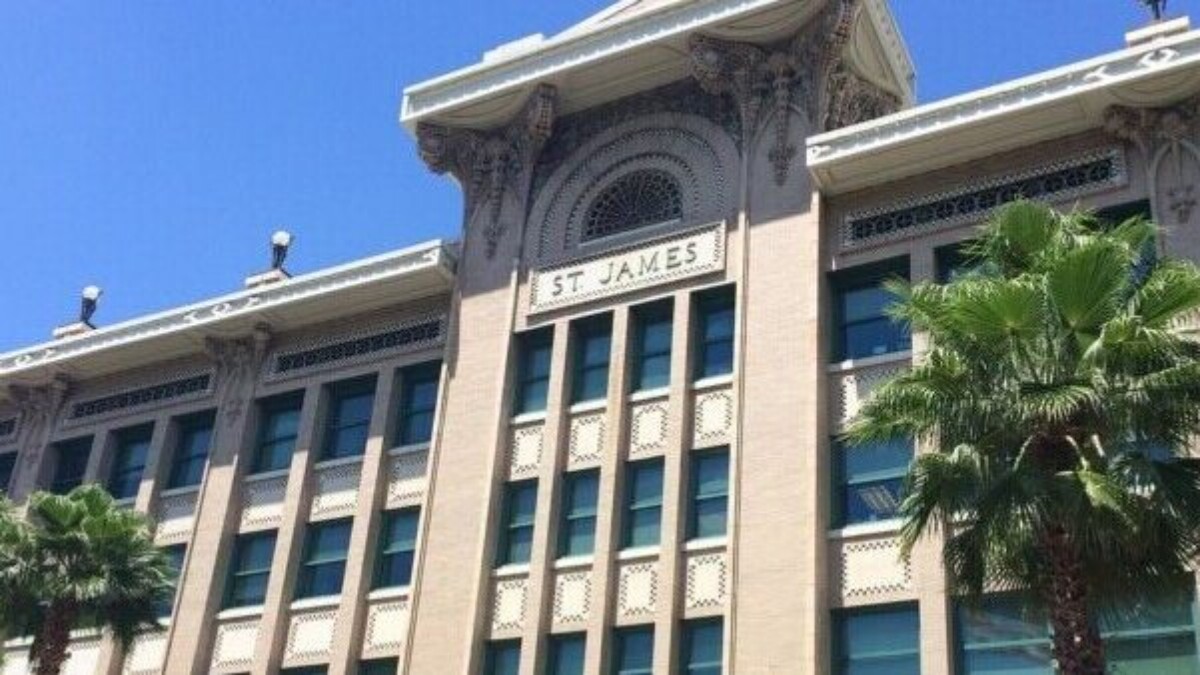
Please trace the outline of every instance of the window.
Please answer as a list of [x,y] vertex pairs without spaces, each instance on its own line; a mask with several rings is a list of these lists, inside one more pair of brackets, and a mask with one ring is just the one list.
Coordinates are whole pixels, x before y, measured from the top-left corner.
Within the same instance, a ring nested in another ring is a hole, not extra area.
[[583,675],[586,644],[586,637],[584,633],[574,634],[555,635],[550,638],[550,649],[547,675]]
[[626,548],[659,545],[660,537],[663,483],[663,463],[661,458],[629,463],[626,481],[625,498],[626,507],[623,543]]
[[394,658],[386,659],[365,660],[360,662],[358,670],[359,675],[394,675],[398,672],[399,666],[398,659]]
[[170,598],[164,600],[159,606],[158,617],[163,618],[171,617],[178,592],[180,578],[184,564],[186,552],[186,545],[167,546],[163,551],[168,560],[172,574],[172,579],[175,589]]
[[333,385],[330,389],[330,402],[325,431],[322,460],[328,460],[358,456],[364,453],[368,436],[374,398],[375,381],[373,377]]
[[896,517],[899,507],[904,479],[913,456],[912,442],[908,439],[896,439],[884,442],[876,442],[859,445],[845,445],[834,442],[834,472],[835,482],[832,527],[885,520]]
[[[979,675],[1001,672],[1017,675],[1053,675],[1050,628],[1043,613],[1024,610],[1019,596],[1005,594],[986,597],[979,607],[958,606],[955,611],[958,672],[964,675]],[[1110,667],[1115,673],[1200,675],[1200,662],[1197,658],[1191,590],[1184,584],[1166,591],[1130,612],[1101,616],[1100,626]]]
[[607,393],[611,342],[611,317],[606,315],[581,321],[575,325],[574,365],[572,383],[572,403],[604,399]]
[[50,487],[50,491],[56,494],[66,494],[83,483],[93,441],[91,437],[84,437],[54,444],[55,467]]
[[896,297],[882,286],[889,279],[908,277],[908,263],[906,258],[876,264],[837,273],[833,276],[835,336],[833,361],[874,356],[908,350],[912,346],[907,326],[893,321],[886,313]]
[[920,675],[919,636],[919,619],[916,604],[905,604],[865,610],[849,610],[836,613],[834,633],[834,673],[838,675],[856,675],[870,673],[886,673],[890,675]]
[[661,303],[635,311],[636,341],[632,371],[632,391],[643,391],[661,388],[668,386],[670,377],[672,340],[672,306],[668,303]]
[[614,181],[594,198],[585,215],[581,240],[587,241],[644,227],[680,220],[683,216],[681,191],[678,181],[669,173],[660,169],[643,169],[626,174]]
[[328,671],[327,666],[306,666],[308,667],[285,668],[280,670],[280,675],[326,675]]
[[264,601],[275,547],[276,532],[270,531],[237,536],[235,542],[225,603],[226,608],[262,605]]
[[641,627],[620,629],[616,630],[616,639],[613,675],[653,675],[654,632],[652,626]]
[[684,622],[684,638],[682,644],[683,654],[681,660],[685,675],[721,675],[723,656],[723,623],[721,619]]
[[725,537],[727,526],[729,455],[727,448],[715,451],[698,452],[692,455],[690,488],[691,504],[689,523],[689,537],[693,539]]
[[593,553],[597,510],[599,472],[595,469],[567,474],[563,494],[562,520],[559,544],[559,556],[564,557],[589,555]]
[[299,580],[296,593],[296,599],[337,595],[341,592],[353,520],[348,518],[309,525],[305,543]]
[[0,495],[3,495],[9,491],[12,478],[15,469],[17,456],[16,451],[4,454],[0,454]]
[[116,451],[110,471],[108,490],[115,499],[121,500],[136,497],[140,487],[151,439],[152,426],[144,426],[120,431],[116,435]]
[[521,644],[519,640],[491,642],[487,644],[485,654],[484,675],[515,675],[519,674]]
[[514,413],[518,414],[544,411],[546,407],[549,387],[551,355],[553,336],[551,327],[524,334],[519,337],[519,348],[516,389],[514,400]]
[[260,423],[252,473],[262,473],[289,469],[298,436],[303,393],[298,392],[266,400],[260,403]]
[[502,529],[500,533],[497,561],[497,565],[520,564],[529,562],[531,552],[537,496],[537,481],[524,481],[508,484],[505,488]]
[[735,317],[734,313],[735,297],[731,286],[699,294],[695,303],[696,317],[695,324],[697,337],[694,379],[702,379],[730,374],[733,370]]
[[401,587],[410,585],[416,545],[416,541],[420,512],[419,508],[409,508],[386,513],[382,528],[378,563],[375,573],[373,588]]
[[199,485],[203,477],[209,454],[213,431],[214,415],[210,412],[184,418],[178,422],[179,433],[175,448],[167,488],[172,489]]
[[979,259],[972,257],[968,249],[971,242],[965,241],[956,244],[940,247],[935,250],[936,281],[940,284],[947,284],[964,277],[972,275],[978,272],[982,263]]
[[398,426],[398,445],[403,446],[428,443],[432,437],[435,411],[437,405],[440,376],[440,361],[407,368],[401,371],[401,396]]

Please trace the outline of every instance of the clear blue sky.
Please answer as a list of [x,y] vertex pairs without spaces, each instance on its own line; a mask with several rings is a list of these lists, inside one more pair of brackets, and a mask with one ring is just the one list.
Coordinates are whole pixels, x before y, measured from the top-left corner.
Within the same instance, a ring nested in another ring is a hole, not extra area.
[[[431,238],[457,236],[460,209],[455,186],[426,172],[396,120],[402,86],[473,62],[490,46],[538,31],[550,34],[609,4],[604,0],[381,0],[278,2],[195,0],[165,2],[7,1],[0,6],[0,352],[44,340],[53,326],[73,319],[80,287],[95,282],[106,290],[96,321],[105,324],[238,289],[244,276],[265,267],[269,233],[282,224],[298,235],[290,268],[301,273]],[[1124,31],[1145,21],[1134,0],[891,0],[918,67],[920,101],[931,101],[1118,48]],[[1172,14],[1192,9],[1190,0],[1174,0]]]

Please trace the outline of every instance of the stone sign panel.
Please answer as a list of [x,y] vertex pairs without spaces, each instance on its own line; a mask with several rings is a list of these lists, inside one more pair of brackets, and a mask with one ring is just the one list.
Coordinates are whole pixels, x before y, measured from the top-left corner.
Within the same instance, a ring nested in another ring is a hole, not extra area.
[[534,313],[573,305],[666,283],[723,270],[725,265],[725,224],[718,223],[683,233],[639,244],[635,247],[577,262],[536,270],[532,273],[530,311]]

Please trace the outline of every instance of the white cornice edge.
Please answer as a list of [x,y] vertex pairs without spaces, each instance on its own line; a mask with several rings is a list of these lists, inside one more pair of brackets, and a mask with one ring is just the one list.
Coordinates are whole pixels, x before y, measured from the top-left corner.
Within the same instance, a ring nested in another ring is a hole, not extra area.
[[454,275],[454,258],[450,245],[439,239],[400,250],[300,276],[274,284],[250,289],[98,329],[79,336],[40,344],[0,355],[0,376],[7,376],[120,346],[213,324],[236,317],[258,313],[292,303],[396,278],[427,270],[439,270],[449,282]]
[[473,100],[541,81],[563,71],[608,58],[633,48],[699,29],[715,23],[796,0],[703,0],[637,17],[607,29],[576,33],[569,30],[547,40],[534,51],[517,54],[511,58],[479,63],[405,88],[400,119],[407,128],[414,129],[417,122],[445,109]]
[[912,104],[915,99],[915,88],[916,70],[910,52],[887,0],[868,0],[866,6],[867,16],[872,23],[875,31],[888,54],[888,64],[896,81],[905,92],[906,104]]
[[1180,36],[1103,55],[1099,57],[943,100],[807,139],[807,159],[810,169],[819,170],[846,159],[984,121],[1082,94],[1181,69],[1200,62],[1200,31],[1193,31]]

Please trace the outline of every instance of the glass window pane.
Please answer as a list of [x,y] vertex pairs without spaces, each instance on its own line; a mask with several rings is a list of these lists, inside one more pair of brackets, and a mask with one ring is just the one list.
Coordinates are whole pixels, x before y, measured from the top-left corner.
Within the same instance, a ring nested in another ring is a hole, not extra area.
[[301,400],[294,394],[284,399],[267,402],[263,406],[263,418],[253,470],[256,473],[281,470],[289,468],[298,432]]
[[57,494],[66,494],[82,483],[89,457],[92,444],[92,437],[87,437],[55,444],[55,469],[51,487],[51,491]]
[[723,623],[719,621],[697,621],[685,623],[685,633],[683,647],[685,651],[683,660],[684,672],[690,675],[720,675],[722,671],[723,649]]
[[520,660],[520,641],[505,641],[489,643],[486,650],[484,669],[485,675],[518,675]]
[[629,515],[629,524],[625,547],[637,547],[654,546],[660,544],[661,514],[661,508],[645,508],[634,511]]
[[393,658],[391,659],[379,659],[361,662],[358,671],[359,675],[396,675],[399,667],[398,659]]
[[552,636],[551,644],[550,662],[548,668],[549,675],[583,675],[586,644],[586,639],[584,635],[570,635]]
[[534,480],[507,485],[505,491],[502,528],[497,551],[497,565],[518,564],[528,562],[531,552],[534,514],[537,500],[537,484]]
[[879,285],[868,286],[868,287],[844,290],[841,295],[842,316],[845,323],[859,322],[864,320],[884,317],[887,309],[896,300],[895,296]]
[[341,592],[345,565],[352,525],[352,520],[347,519],[310,525],[306,542],[300,581],[297,587],[297,597],[302,598],[335,595]]
[[658,545],[660,539],[661,508],[662,498],[662,476],[663,466],[661,460],[651,460],[629,464],[626,489],[625,546],[634,547]]
[[0,495],[5,494],[8,490],[16,464],[17,452],[11,452],[9,453],[0,455]]
[[720,537],[726,534],[728,479],[728,451],[695,453],[692,460],[691,506],[689,529],[689,536],[693,538]]
[[110,493],[117,499],[128,499],[136,496],[140,486],[150,442],[149,429],[141,429],[134,431],[118,433],[116,454],[113,460],[108,488]]
[[380,558],[374,582],[374,588],[396,587],[410,585],[419,517],[419,509],[406,509],[388,514],[385,519],[380,544]]
[[700,539],[720,537],[725,536],[727,529],[727,516],[728,506],[726,498],[711,498],[694,503],[694,520],[692,537]]
[[915,605],[904,605],[882,609],[860,610],[840,612],[836,615],[836,628],[835,673],[851,675],[920,675],[919,648],[919,619]]
[[622,629],[617,631],[615,670],[616,675],[651,675],[653,664],[653,655],[654,635],[653,628],[645,628]]
[[898,512],[905,474],[913,455],[912,444],[908,439],[852,446],[846,445],[834,445],[836,481],[833,526],[835,527],[894,518]]
[[[174,589],[178,590],[180,575],[182,571],[186,552],[186,545],[176,545],[162,549],[168,561],[172,574],[172,582]],[[158,614],[159,618],[166,618],[171,616],[175,600],[175,592],[170,597],[165,599],[159,603],[158,610]]]
[[670,353],[666,354],[643,356],[637,375],[635,386],[635,391],[643,391],[665,387],[669,385],[670,373]]
[[635,505],[652,505],[661,504],[662,494],[663,466],[661,461],[657,460],[630,464],[630,502]]
[[594,540],[596,505],[598,496],[598,474],[595,470],[567,474],[563,493],[564,505],[562,511],[562,530],[559,554],[563,556],[575,556],[592,554],[594,547]]
[[227,608],[262,604],[265,598],[267,583],[275,545],[275,532],[239,536],[235,542],[226,603]]
[[201,481],[205,470],[213,432],[211,415],[198,420],[181,421],[178,441],[175,449],[168,488],[177,488],[198,485]]

